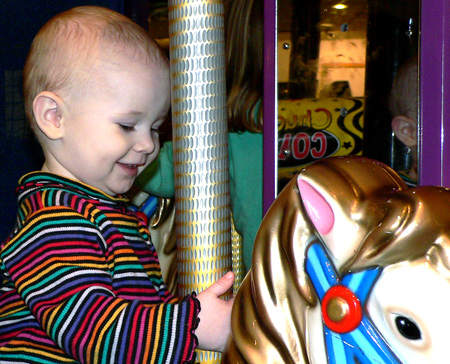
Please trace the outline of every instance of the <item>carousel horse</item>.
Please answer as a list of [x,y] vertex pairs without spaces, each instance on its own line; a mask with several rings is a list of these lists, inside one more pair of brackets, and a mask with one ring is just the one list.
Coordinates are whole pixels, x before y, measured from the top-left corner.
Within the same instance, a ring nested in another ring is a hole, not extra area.
[[244,280],[235,298],[232,315],[232,334],[222,358],[222,363],[274,363],[343,364],[348,363],[371,364],[426,364],[448,363],[450,355],[450,346],[447,339],[447,331],[450,327],[450,315],[445,313],[450,306],[450,192],[447,188],[431,186],[408,188],[394,171],[382,163],[361,157],[338,157],[320,160],[303,169],[282,191],[265,216],[255,240],[252,268]]

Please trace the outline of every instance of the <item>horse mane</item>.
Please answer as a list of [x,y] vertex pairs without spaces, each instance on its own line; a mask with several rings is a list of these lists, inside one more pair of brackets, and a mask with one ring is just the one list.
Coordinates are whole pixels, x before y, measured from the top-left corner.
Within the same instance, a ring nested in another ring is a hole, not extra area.
[[[361,157],[341,157],[324,159],[305,168],[285,187],[272,205],[263,220],[255,240],[251,272],[247,274],[236,296],[232,314],[232,335],[223,357],[222,363],[310,363],[306,344],[307,324],[305,311],[318,305],[318,299],[304,268],[306,252],[312,241],[320,241],[333,259],[339,273],[362,270],[376,266],[382,267],[406,260],[414,260],[426,257],[450,277],[450,239],[450,214],[441,213],[450,206],[450,193],[441,187],[418,187],[410,190],[394,171],[382,163]],[[306,197],[299,188],[298,180],[304,181],[322,196],[336,216],[335,227],[325,235],[320,235],[308,214],[305,204]]]

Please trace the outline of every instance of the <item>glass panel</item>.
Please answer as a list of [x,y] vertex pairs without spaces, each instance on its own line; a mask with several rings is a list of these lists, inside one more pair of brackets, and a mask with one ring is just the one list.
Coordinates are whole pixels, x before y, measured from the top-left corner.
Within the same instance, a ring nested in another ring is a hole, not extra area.
[[411,177],[415,178],[413,163],[417,160],[418,84],[418,70],[417,63],[418,47],[419,1],[391,0],[320,0],[278,0],[278,43],[278,192],[282,189],[288,180],[304,166],[320,158],[343,155],[362,155],[382,161],[399,171],[412,171]]

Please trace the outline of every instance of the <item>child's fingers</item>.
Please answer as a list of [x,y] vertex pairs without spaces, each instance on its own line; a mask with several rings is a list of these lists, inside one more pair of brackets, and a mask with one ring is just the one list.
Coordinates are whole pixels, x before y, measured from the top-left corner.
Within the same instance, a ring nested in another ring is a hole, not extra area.
[[216,282],[211,285],[208,289],[211,292],[217,296],[219,296],[225,293],[232,287],[234,280],[234,276],[233,272],[230,271],[223,276]]

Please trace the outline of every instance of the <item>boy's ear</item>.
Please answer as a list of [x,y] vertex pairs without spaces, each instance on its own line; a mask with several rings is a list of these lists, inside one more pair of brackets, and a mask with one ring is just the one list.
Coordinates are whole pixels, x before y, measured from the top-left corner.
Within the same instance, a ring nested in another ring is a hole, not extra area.
[[54,140],[60,139],[63,135],[63,130],[62,120],[63,100],[52,92],[45,91],[38,94],[33,101],[33,110],[37,126],[49,139]]
[[404,144],[409,147],[415,147],[417,144],[417,127],[415,122],[411,119],[405,116],[397,116],[392,120],[391,125],[392,129],[397,138]]

